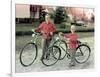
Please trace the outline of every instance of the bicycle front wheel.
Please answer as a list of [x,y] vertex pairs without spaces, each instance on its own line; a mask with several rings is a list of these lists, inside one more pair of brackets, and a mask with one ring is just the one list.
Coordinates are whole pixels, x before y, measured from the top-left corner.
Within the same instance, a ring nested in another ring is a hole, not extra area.
[[53,45],[55,45],[59,47],[61,51],[61,55],[59,59],[60,60],[61,60],[65,58],[67,51],[67,47],[68,49],[66,42],[62,40],[59,40],[55,41]]
[[76,62],[81,64],[84,63],[89,59],[91,51],[90,47],[88,45],[82,44],[83,45],[79,45],[76,50],[75,58]]
[[37,47],[35,44],[36,43],[29,43],[25,45],[21,51],[20,56],[20,63],[24,66],[26,67],[32,65],[32,64],[35,60],[37,56],[37,52],[38,54],[37,50],[38,52]]
[[[59,59],[61,55],[61,51],[59,47],[57,46],[51,46],[53,47],[49,47],[46,52],[48,52],[50,53],[46,54],[47,58],[43,58],[42,61],[43,64],[47,66],[50,66],[55,64]],[[54,53],[54,52],[56,52],[55,56]]]

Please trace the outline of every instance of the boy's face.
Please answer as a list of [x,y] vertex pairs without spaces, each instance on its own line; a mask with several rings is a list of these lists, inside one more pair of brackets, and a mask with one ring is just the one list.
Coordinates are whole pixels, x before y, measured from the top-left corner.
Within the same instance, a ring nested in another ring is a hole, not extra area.
[[75,31],[75,26],[71,26],[71,29],[70,29],[73,34]]
[[45,17],[45,21],[47,21],[47,23],[50,19],[49,15],[46,15]]

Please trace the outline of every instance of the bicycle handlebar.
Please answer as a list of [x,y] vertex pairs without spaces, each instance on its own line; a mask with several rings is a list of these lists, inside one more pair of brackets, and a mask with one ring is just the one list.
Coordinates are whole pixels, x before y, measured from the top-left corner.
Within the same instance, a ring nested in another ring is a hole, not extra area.
[[42,35],[42,33],[37,32],[33,32],[33,34],[38,35]]

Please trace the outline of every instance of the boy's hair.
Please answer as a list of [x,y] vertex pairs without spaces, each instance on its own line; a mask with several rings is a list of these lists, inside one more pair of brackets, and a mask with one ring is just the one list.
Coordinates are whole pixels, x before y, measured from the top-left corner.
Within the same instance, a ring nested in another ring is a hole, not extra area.
[[72,29],[76,30],[76,26],[75,25],[71,25],[71,29]]

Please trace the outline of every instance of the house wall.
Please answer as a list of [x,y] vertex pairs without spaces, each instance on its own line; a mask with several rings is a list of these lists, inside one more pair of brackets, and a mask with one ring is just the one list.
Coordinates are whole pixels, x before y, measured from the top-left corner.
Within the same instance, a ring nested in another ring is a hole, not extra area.
[[18,18],[30,18],[30,5],[26,4],[16,4],[15,7],[15,14],[16,12],[15,17]]

